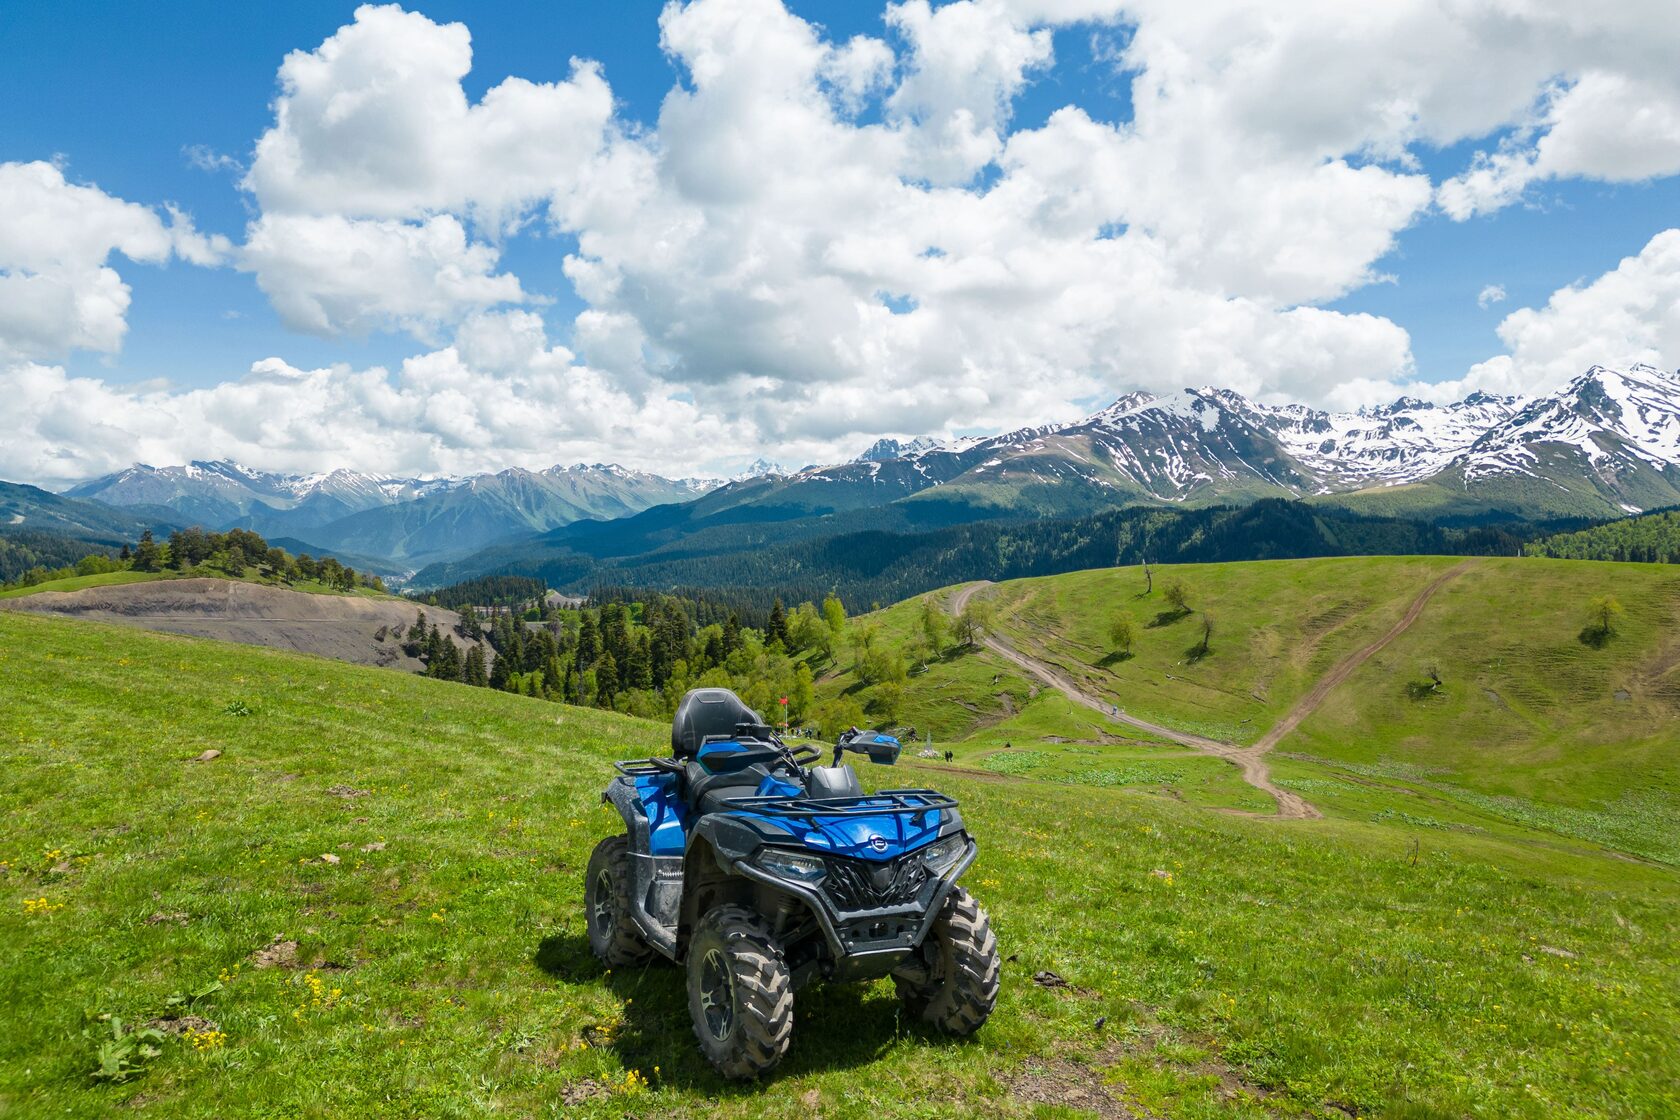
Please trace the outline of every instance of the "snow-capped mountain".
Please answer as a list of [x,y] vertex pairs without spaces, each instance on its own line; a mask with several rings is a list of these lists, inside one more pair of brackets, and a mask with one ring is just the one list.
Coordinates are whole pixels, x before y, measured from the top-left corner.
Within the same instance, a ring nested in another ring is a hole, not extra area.
[[918,438],[910,441],[903,441],[885,437],[878,440],[852,461],[854,462],[882,461],[900,458],[912,458],[924,452],[938,449],[943,446],[942,441],[929,437]]
[[141,464],[73,487],[66,495],[221,529],[244,526],[268,536],[300,537],[314,545],[398,562],[442,552],[471,550],[515,533],[544,531],[576,520],[620,517],[659,504],[686,501],[718,485],[714,480],[675,480],[610,464],[572,464],[534,472],[516,468],[492,474],[424,479],[376,475],[342,469],[317,474],[292,475],[254,470],[224,459],[157,468]]
[[1680,377],[1645,365],[1619,371],[1596,367],[1556,393],[1534,400],[1477,393],[1455,403],[1438,405],[1412,398],[1348,413],[1255,402],[1232,390],[1204,387],[1165,394],[1131,393],[1080,421],[1021,429],[987,439],[918,447],[883,438],[853,462],[798,471],[744,499],[822,512],[910,499],[1024,513],[1074,512],[1130,503],[1214,504],[1266,497],[1323,497],[1427,514],[1506,511],[1529,515],[1614,513],[1680,503]]
[[318,525],[353,512],[415,498],[452,484],[452,480],[428,481],[372,475],[343,469],[315,475],[292,475],[256,470],[225,459],[159,467],[142,464],[71,487],[66,496],[93,499],[119,507],[150,507],[170,510],[183,518],[218,527],[230,525],[246,517],[284,511],[284,530]]
[[1639,363],[1623,370],[1594,366],[1555,393],[1532,401],[1481,435],[1452,465],[1449,481],[1467,490],[1525,484],[1542,492],[1555,492],[1554,504],[1562,508],[1590,508],[1601,501],[1628,513],[1680,503],[1680,374]]
[[1270,425],[1285,450],[1306,469],[1323,480],[1323,492],[1357,486],[1400,483],[1427,477],[1446,468],[1480,437],[1518,412],[1526,403],[1521,397],[1498,397],[1478,392],[1456,403],[1440,406],[1412,398],[1401,398],[1390,405],[1339,414],[1292,406],[1270,409]]
[[752,462],[742,471],[732,476],[728,481],[735,482],[742,482],[767,477],[776,477],[785,476],[795,473],[780,464],[761,457]]

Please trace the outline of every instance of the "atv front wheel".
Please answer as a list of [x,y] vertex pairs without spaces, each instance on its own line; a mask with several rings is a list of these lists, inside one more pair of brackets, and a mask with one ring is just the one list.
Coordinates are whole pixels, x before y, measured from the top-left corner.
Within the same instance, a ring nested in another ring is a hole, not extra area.
[[752,1079],[767,1073],[779,1063],[790,1044],[793,1016],[793,997],[790,976],[780,946],[763,921],[749,910],[729,904],[711,909],[697,924],[686,951],[689,1005],[694,1030],[702,1053],[723,1076],[733,1079]]
[[964,888],[952,889],[922,946],[928,969],[913,978],[894,974],[896,989],[908,1013],[947,1034],[965,1036],[977,1031],[991,1015],[999,989],[999,962],[996,942],[986,914]]
[[632,920],[630,907],[632,886],[631,859],[627,837],[623,835],[605,838],[597,844],[590,858],[586,875],[585,907],[590,948],[596,957],[609,967],[640,965],[649,961],[653,953]]

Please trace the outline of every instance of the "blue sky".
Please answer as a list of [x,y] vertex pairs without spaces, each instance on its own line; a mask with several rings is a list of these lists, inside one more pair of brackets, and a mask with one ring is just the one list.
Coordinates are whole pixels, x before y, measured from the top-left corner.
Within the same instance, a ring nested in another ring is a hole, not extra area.
[[[1102,322],[1102,300],[1138,301],[1123,284],[1083,303],[1080,346],[1015,332],[938,350],[930,337],[965,337],[938,304],[949,275],[914,293],[916,276],[875,281],[883,306],[929,327],[907,341],[905,323],[815,339],[835,276],[816,277],[798,316],[730,346],[738,302],[678,308],[647,262],[602,256],[612,292],[585,299],[563,271],[582,238],[605,235],[531,199],[517,231],[488,229],[469,207],[451,213],[524,293],[510,303],[538,316],[548,346],[567,346],[633,408],[691,403],[719,423],[746,408],[761,445],[800,458],[875,432],[971,431],[1036,420],[1133,389],[1223,380],[1256,395],[1344,407],[1422,385],[1542,390],[1577,352],[1538,353],[1538,335],[1503,339],[1495,329],[1518,308],[1543,310],[1560,288],[1592,286],[1680,218],[1680,185],[1658,135],[1608,153],[1578,139],[1617,128],[1616,104],[1601,122],[1568,98],[1603,77],[1617,97],[1661,101],[1671,87],[1634,88],[1643,54],[1662,45],[1622,19],[1627,73],[1604,64],[1551,24],[1535,31],[1529,77],[1459,91],[1450,51],[1486,52],[1485,66],[1521,70],[1494,55],[1510,45],[1442,42],[1441,74],[1397,68],[1378,93],[1417,107],[1407,127],[1317,120],[1288,87],[1290,50],[1322,50],[1319,33],[1347,46],[1348,68],[1302,82],[1341,83],[1355,106],[1371,69],[1430,49],[1427,7],[1378,30],[1292,26],[1288,12],[1233,48],[1229,16],[1198,21],[1152,3],[1088,0],[1062,5],[1072,19],[1024,13],[1057,8],[1021,0],[976,0],[904,9],[822,0],[703,0],[682,11],[677,45],[661,50],[658,1],[611,4],[422,3],[423,33],[459,20],[471,30],[472,67],[460,87],[474,105],[507,77],[564,86],[574,56],[598,61],[614,102],[612,130],[667,177],[683,144],[707,145],[762,108],[696,85],[695,59],[721,41],[744,89],[776,68],[750,44],[791,32],[822,45],[828,67],[854,35],[882,43],[887,60],[854,102],[825,85],[837,138],[885,128],[925,148],[879,181],[907,183],[935,202],[952,188],[979,200],[1000,187],[1067,192],[1059,208],[1108,192],[1112,228],[1186,290],[1144,323],[1232,312],[1233,325],[1150,339],[1106,364],[1099,358],[1136,329]],[[353,3],[141,5],[103,0],[71,6],[0,5],[0,39],[20,45],[0,74],[0,164],[55,161],[67,180],[156,211],[178,204],[202,233],[228,239],[218,265],[108,259],[131,293],[121,344],[20,352],[107,391],[163,378],[176,390],[220,387],[271,356],[294,368],[395,366],[446,344],[471,309],[457,309],[421,328],[401,310],[353,315],[305,332],[258,287],[258,267],[241,247],[273,202],[239,186],[258,139],[276,126],[277,70],[289,51],[312,52],[357,18]],[[1511,190],[1477,197],[1469,217],[1416,192],[1446,188],[1487,153],[1516,152],[1536,169]],[[1083,144],[1064,107],[1100,125],[1117,167],[1074,185],[1051,147]],[[881,362],[960,379],[879,418]],[[1305,256],[1322,237],[1324,267],[1280,277],[1267,229],[1298,222]],[[1256,190],[1276,187],[1283,212],[1247,214],[1209,182],[1241,178],[1266,159]],[[575,334],[580,312],[629,330],[642,357],[614,367],[603,341]],[[1610,361],[1650,353],[1661,325],[1584,347]],[[1330,163],[1381,174],[1338,197],[1309,182]],[[661,104],[674,87],[693,102],[689,136],[659,133]],[[1175,213],[1172,188],[1145,182],[1167,160],[1201,168]],[[996,146],[967,164],[947,127],[974,118]],[[405,221],[412,230],[450,208],[421,202],[398,214],[345,212],[346,222]],[[648,222],[690,204],[719,222],[729,213],[676,190],[643,215]],[[695,258],[694,285],[715,288],[744,264]],[[1135,136],[1132,82],[1141,76],[1163,83]],[[955,370],[991,369],[983,348],[1027,365],[966,383]],[[1195,91],[1229,119],[1178,121]],[[1189,79],[1168,67],[1165,42],[1202,64]],[[1231,141],[1198,149],[1188,131],[1228,126]],[[991,247],[1032,232],[1002,227],[975,241]],[[788,277],[781,266],[751,290],[761,301]],[[1328,324],[1290,314],[1295,305],[1337,313]],[[1251,132],[1275,128],[1281,141],[1248,147]],[[1241,75],[1247,55],[1284,60]],[[635,436],[592,434],[598,452]],[[440,434],[436,463],[462,449]],[[1068,269],[1115,267],[1088,257]],[[193,152],[228,158],[208,169]],[[993,100],[1006,107],[987,133]],[[1504,299],[1477,302],[1491,284]],[[1329,215],[1315,230],[1311,206]]]
[[[251,213],[234,169],[208,171],[193,165],[188,151],[198,147],[245,162],[256,138],[271,122],[278,64],[290,50],[312,48],[351,19],[357,3],[290,2],[280,5],[230,5],[199,0],[156,6],[116,0],[96,0],[70,8],[16,3],[0,6],[0,38],[32,46],[0,69],[0,104],[5,105],[0,160],[61,159],[69,174],[129,200],[175,201],[193,214],[201,228],[235,237]],[[413,350],[406,337],[387,332],[322,340],[285,329],[250,277],[175,264],[125,273],[137,306],[121,356],[75,354],[69,365],[128,380],[166,377],[187,384],[212,384],[244,369],[255,357],[282,354],[297,364],[395,362]],[[430,3],[409,5],[439,22],[465,22],[473,32],[474,66],[464,84],[474,101],[510,74],[544,82],[564,78],[573,54],[601,62],[627,117],[651,125],[679,72],[660,50],[657,22],[663,0],[620,0],[614,3]],[[1016,104],[1016,122],[1036,125],[1060,106],[1077,101],[1118,120],[1130,115],[1125,76],[1092,57],[1092,36],[1113,42],[1121,32],[1078,28],[1056,34],[1057,65],[1030,85]],[[504,260],[534,289],[556,301],[545,315],[562,333],[580,305],[559,268],[571,238],[515,239]],[[840,37],[884,33],[881,11],[847,0],[790,3],[789,8]]]

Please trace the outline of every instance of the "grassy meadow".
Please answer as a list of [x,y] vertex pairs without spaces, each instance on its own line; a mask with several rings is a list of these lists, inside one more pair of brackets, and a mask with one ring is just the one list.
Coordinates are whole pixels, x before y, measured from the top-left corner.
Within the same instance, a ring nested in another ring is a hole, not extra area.
[[[1494,818],[1430,787],[1280,758],[1278,775],[1310,785],[1332,815],[1289,825],[1222,814],[1120,784],[1029,780],[1078,769],[1069,748],[1114,751],[1101,768],[1178,767],[1188,786],[1210,761],[1140,740],[1080,744],[1023,681],[1016,713],[970,733],[956,768],[918,760],[870,780],[937,785],[959,796],[983,851],[967,882],[990,909],[1006,962],[998,1012],[974,1040],[952,1043],[901,1019],[889,983],[801,991],[792,1053],[767,1085],[725,1084],[699,1058],[689,1033],[680,971],[667,966],[605,974],[586,952],[580,881],[591,846],[619,824],[597,801],[612,759],[660,749],[665,727],[613,715],[273,651],[0,613],[0,1008],[0,1114],[11,1116],[330,1117],[1050,1117],[1657,1116],[1680,1112],[1680,885],[1671,866],[1608,855],[1597,843]],[[987,737],[1013,719],[1042,737],[1005,748]],[[1024,777],[990,758],[1039,751]],[[971,689],[985,657],[954,658]]]
[[[1360,668],[1271,753],[1271,766],[1283,781],[1328,813],[1369,820],[1398,800],[1406,815],[1501,834],[1585,841],[1638,857],[1680,862],[1680,572],[1666,566],[1516,558],[1360,557],[1315,560],[1155,567],[1152,594],[1140,568],[1107,569],[1007,582],[980,592],[994,604],[996,634],[1128,712],[1165,726],[1247,746],[1262,736],[1336,663],[1386,633],[1432,580],[1453,571],[1412,626]],[[930,726],[963,765],[1052,782],[1116,786],[1211,807],[1266,811],[1267,802],[1225,766],[1118,724],[1026,679],[1018,668],[986,651],[954,649],[925,667],[913,667],[903,687],[900,722]],[[902,603],[858,620],[887,636],[907,637],[921,615],[920,601]],[[868,704],[870,695],[843,658],[818,689]],[[1623,605],[1612,636],[1601,640],[1590,631],[1590,603],[1605,594]],[[1117,615],[1132,619],[1136,636],[1129,656],[1114,650],[1108,626]],[[1175,581],[1185,586],[1189,611],[1171,608],[1164,589]],[[1209,653],[1198,651],[1203,612],[1215,621]]]

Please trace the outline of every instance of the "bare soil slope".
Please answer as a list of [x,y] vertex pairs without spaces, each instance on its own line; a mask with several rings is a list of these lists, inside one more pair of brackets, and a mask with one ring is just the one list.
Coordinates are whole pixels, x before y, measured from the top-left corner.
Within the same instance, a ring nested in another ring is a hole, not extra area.
[[418,671],[422,663],[402,653],[402,636],[422,609],[464,649],[471,644],[452,632],[460,617],[455,612],[386,599],[347,595],[315,594],[224,579],[196,578],[95,587],[66,592],[46,592],[0,601],[0,609],[58,615],[302,652],[352,663]]

